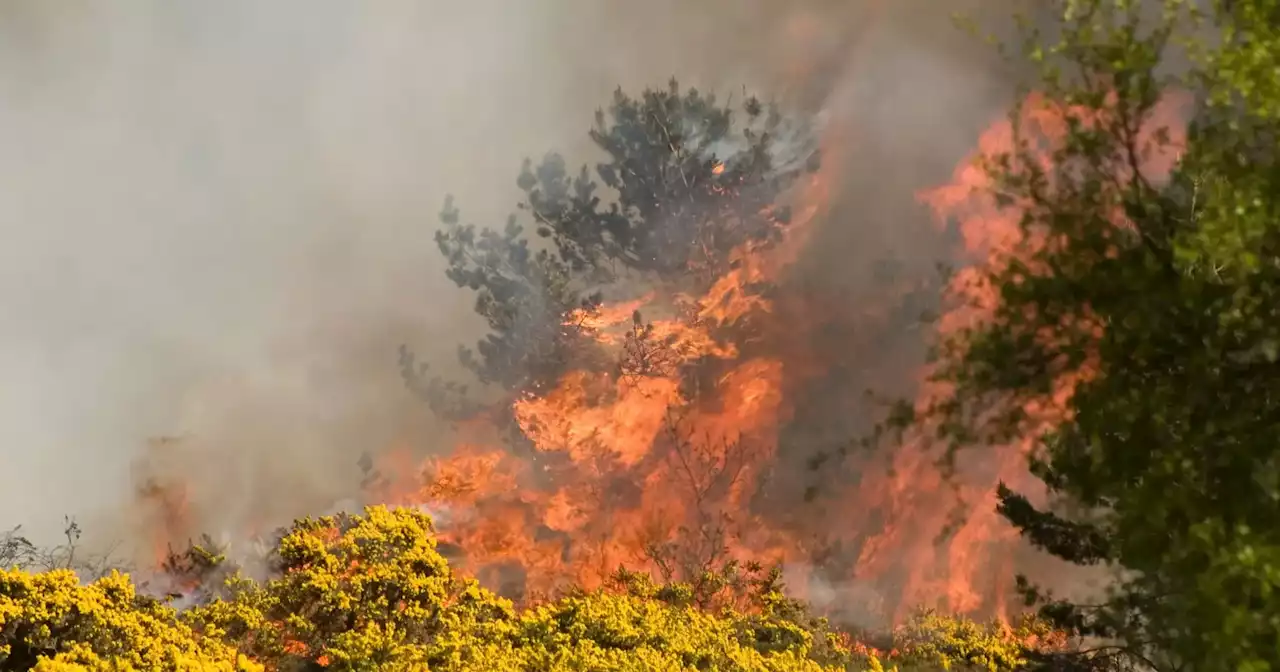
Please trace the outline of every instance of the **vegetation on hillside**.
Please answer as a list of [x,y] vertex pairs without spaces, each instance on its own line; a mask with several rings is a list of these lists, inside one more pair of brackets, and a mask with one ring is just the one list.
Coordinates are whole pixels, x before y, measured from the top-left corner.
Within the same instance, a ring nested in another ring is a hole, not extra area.
[[[1275,0],[1164,1],[1055,0],[1062,19],[1049,39],[1033,31],[1020,54],[1043,66],[1036,104],[1065,121],[1065,134],[1047,146],[1024,125],[1009,151],[986,156],[987,192],[998,207],[1016,214],[1024,242],[968,276],[996,297],[976,320],[937,343],[934,376],[947,393],[894,417],[895,425],[928,426],[961,461],[968,446],[1033,440],[1031,465],[1049,497],[1001,488],[999,510],[1032,544],[1066,561],[1117,569],[1117,582],[1097,604],[1077,604],[1020,584],[1039,615],[1005,628],[923,612],[870,648],[784,596],[777,572],[755,566],[707,564],[693,580],[665,583],[623,570],[603,589],[571,592],[521,607],[454,573],[438,549],[431,518],[415,509],[368,508],[363,514],[298,520],[279,538],[266,580],[251,579],[212,549],[194,547],[168,566],[198,588],[178,601],[144,595],[119,572],[82,582],[63,555],[44,555],[12,535],[0,543],[5,565],[29,565],[0,571],[0,670],[761,670],[1016,669],[1265,672],[1280,669],[1280,165],[1280,3]],[[633,99],[620,94],[592,136],[610,160],[572,177],[557,157],[525,170],[519,183],[547,249],[534,249],[514,221],[501,233],[461,226],[450,203],[438,242],[457,284],[472,288],[493,333],[462,359],[479,377],[514,398],[548,384],[595,347],[561,318],[600,301],[594,289],[622,271],[697,283],[733,264],[727,251],[747,241],[767,246],[786,217],[765,207],[810,158],[777,164],[766,131],[731,134],[730,115],[708,98],[673,87]],[[1187,135],[1169,166],[1151,167],[1172,136],[1151,127],[1162,100],[1176,89],[1194,101]],[[423,379],[408,356],[405,373],[444,412],[456,415],[470,403],[457,385]],[[744,114],[776,132],[778,119],[749,99]],[[603,206],[595,191],[602,184],[622,194],[617,206]],[[1188,64],[1179,70],[1162,67],[1171,52]],[[721,231],[704,223],[730,220],[742,227]],[[725,146],[741,161],[716,159]]]
[[690,584],[659,585],[642,575],[620,572],[610,587],[587,593],[579,592],[521,610],[470,580],[455,575],[437,550],[431,518],[416,510],[373,507],[361,514],[297,520],[274,549],[274,578],[254,582],[207,550],[191,549],[199,558],[186,566],[198,572],[220,571],[222,576],[196,604],[181,610],[154,598],[139,595],[126,576],[115,573],[85,585],[70,570],[0,572],[0,669],[53,671],[92,670],[436,670],[440,671],[549,670],[757,670],[763,672],[910,669],[1010,670],[1032,660],[1050,632],[1031,621],[1014,630],[923,614],[890,638],[888,652],[873,651],[836,632],[783,595],[776,575],[756,568],[721,568],[719,607],[697,606]]

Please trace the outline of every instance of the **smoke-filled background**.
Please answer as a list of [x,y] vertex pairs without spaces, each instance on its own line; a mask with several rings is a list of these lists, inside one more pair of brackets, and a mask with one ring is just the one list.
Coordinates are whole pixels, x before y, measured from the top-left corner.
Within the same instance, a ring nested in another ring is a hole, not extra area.
[[455,370],[454,348],[481,333],[467,294],[448,281],[432,238],[443,196],[455,193],[467,221],[499,225],[518,197],[515,180],[521,158],[562,150],[574,164],[591,159],[586,131],[617,85],[633,92],[671,77],[725,94],[748,89],[824,120],[843,146],[836,202],[801,268],[817,282],[836,288],[863,283],[886,247],[905,262],[927,267],[941,254],[928,213],[913,195],[943,181],[1009,101],[1011,75],[985,46],[953,28],[950,12],[977,10],[996,20],[1011,11],[1011,4],[922,0],[619,2],[485,0],[354,3],[339,0],[91,2],[5,1],[0,8],[0,225],[3,229],[0,344],[3,378],[0,526],[23,524],[40,539],[56,533],[65,514],[79,518],[98,539],[131,542],[140,533],[134,468],[154,436],[186,437],[154,467],[188,482],[198,515],[197,526],[216,534],[230,520],[276,520],[323,511],[359,493],[359,455],[402,442],[430,451],[441,427],[400,381],[395,349],[405,342],[445,373]]

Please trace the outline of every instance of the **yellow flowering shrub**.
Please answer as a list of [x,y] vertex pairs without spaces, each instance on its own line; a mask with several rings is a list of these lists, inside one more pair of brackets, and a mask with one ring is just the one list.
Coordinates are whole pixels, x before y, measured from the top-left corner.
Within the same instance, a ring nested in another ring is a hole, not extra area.
[[810,672],[970,669],[1011,670],[1026,664],[1027,631],[984,626],[926,612],[895,633],[893,650],[885,654],[858,646],[781,593],[777,573],[729,566],[697,585],[658,585],[644,575],[620,571],[608,589],[575,593],[519,613],[510,602],[453,573],[438,551],[430,517],[414,510],[371,507],[362,514],[297,520],[279,542],[277,577],[258,583],[232,571],[212,598],[180,614],[162,602],[138,596],[127,577],[117,574],[83,586],[70,571],[0,573],[0,669],[48,672],[182,670],[311,670],[408,672],[709,670],[713,671]]
[[246,671],[262,669],[237,655],[235,650],[216,640],[199,636],[179,620],[177,613],[165,604],[138,594],[127,576],[116,572],[85,586],[71,570],[56,570],[33,574],[20,570],[0,570],[0,670],[124,670],[140,672],[170,670]]
[[505,634],[517,620],[512,604],[480,589],[474,582],[455,577],[438,551],[430,517],[413,510],[370,507],[363,516],[347,515],[297,520],[278,545],[279,576],[260,585],[236,575],[227,580],[226,596],[189,610],[185,618],[200,632],[229,642],[255,658],[285,667],[312,663],[338,669],[386,669],[391,664],[428,665],[434,670],[444,661],[463,658],[472,641],[458,633],[487,637]]
[[1041,620],[1028,617],[1011,626],[999,624],[981,624],[967,619],[943,616],[933,611],[923,611],[894,632],[893,663],[904,669],[933,669],[999,672],[1026,667],[1036,651],[1056,651],[1066,644],[1062,636],[1054,632]]
[[611,670],[836,670],[844,667],[824,666],[810,657],[812,637],[796,624],[771,623],[765,628],[729,614],[709,614],[690,606],[678,606],[629,594],[597,592],[586,595],[565,598],[529,611],[522,616],[514,636],[503,645],[486,647],[487,658],[476,661],[481,665],[460,666],[459,670],[489,669],[493,665],[510,665],[514,669],[566,670],[590,669]]

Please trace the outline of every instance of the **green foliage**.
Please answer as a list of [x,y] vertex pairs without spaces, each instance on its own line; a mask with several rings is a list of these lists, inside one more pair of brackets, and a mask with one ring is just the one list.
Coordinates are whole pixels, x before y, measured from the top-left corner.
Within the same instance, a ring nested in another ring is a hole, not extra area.
[[[0,576],[0,669],[57,671],[122,670],[424,670],[474,672],[493,670],[748,670],[792,672],[972,669],[997,672],[1022,667],[1034,656],[1029,643],[1044,630],[1025,625],[1013,630],[923,614],[895,633],[889,654],[861,647],[782,594],[777,571],[728,565],[695,584],[656,585],[648,576],[620,571],[611,587],[591,592],[578,592],[519,612],[507,601],[452,573],[436,549],[430,518],[415,510],[373,507],[363,513],[297,521],[278,543],[278,576],[259,584],[231,570],[214,597],[181,613],[160,601],[137,596],[127,577],[117,574],[83,586],[68,569],[35,574],[14,570]],[[216,555],[201,551],[200,557],[217,561]]]
[[[1038,509],[1018,493],[1002,490],[1001,512],[1041,548],[1076,563],[1107,563],[1123,572],[1112,594],[1100,605],[1072,605],[1026,589],[1032,599],[1046,599],[1045,613],[1080,636],[1115,644],[1085,663],[1174,669],[1263,671],[1280,668],[1280,375],[1280,171],[1276,150],[1280,119],[1280,88],[1276,87],[1277,3],[1270,0],[1221,2],[1208,11],[1170,0],[1162,16],[1152,17],[1149,3],[1083,0],[1061,3],[1060,38],[1049,44],[1033,32],[1027,52],[1045,66],[1038,86],[1067,121],[1068,135],[1055,146],[1049,165],[1038,163],[1036,139],[1024,133],[1013,151],[987,160],[1003,205],[1020,209],[1022,230],[1051,242],[1006,265],[987,267],[985,280],[999,291],[995,317],[944,339],[938,349],[938,379],[952,386],[953,394],[914,419],[935,424],[953,451],[976,442],[1006,442],[1029,430],[1028,408],[1074,374],[1087,374],[1067,403],[1068,418],[1042,438],[1032,468],[1056,496],[1074,506],[1074,515]],[[1138,130],[1150,122],[1159,98],[1173,87],[1192,93],[1197,103],[1180,163],[1166,181],[1143,169],[1143,158],[1166,137],[1157,132],[1147,145]],[[1188,70],[1161,75],[1160,62],[1177,45],[1193,57]],[[1116,226],[1116,213],[1123,213],[1131,226]]]

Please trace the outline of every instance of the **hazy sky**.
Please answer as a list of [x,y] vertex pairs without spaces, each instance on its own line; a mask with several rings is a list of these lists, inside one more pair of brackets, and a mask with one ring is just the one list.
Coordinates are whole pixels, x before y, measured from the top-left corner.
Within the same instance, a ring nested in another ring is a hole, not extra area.
[[[468,297],[445,279],[431,237],[444,193],[456,193],[465,219],[497,223],[512,207],[520,159],[552,149],[581,152],[593,112],[619,84],[632,89],[671,77],[726,91],[745,86],[836,110],[878,156],[875,172],[894,180],[903,195],[962,155],[977,127],[997,110],[990,66],[964,38],[949,32],[946,1],[897,0],[869,27],[870,1],[662,0],[378,0],[133,0],[5,0],[0,7],[0,524],[50,529],[65,513],[83,517],[117,510],[130,493],[129,464],[149,436],[188,433],[204,442],[183,468],[213,491],[229,493],[247,506],[279,496],[305,506],[344,494],[356,454],[407,435],[429,436],[430,417],[399,383],[394,351],[404,341],[447,362],[458,341],[475,335]],[[906,199],[870,207],[864,225],[892,233],[896,217],[913,206]]]

